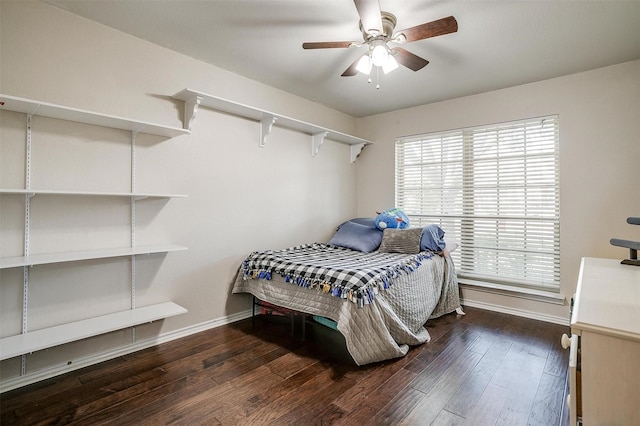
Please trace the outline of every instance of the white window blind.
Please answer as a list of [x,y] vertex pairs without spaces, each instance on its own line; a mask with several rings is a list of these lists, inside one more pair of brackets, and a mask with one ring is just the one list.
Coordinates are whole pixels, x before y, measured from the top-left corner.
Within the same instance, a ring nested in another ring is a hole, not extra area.
[[452,254],[460,277],[472,280],[559,291],[560,274],[559,243],[559,221],[558,116],[551,116],[526,120],[401,138],[396,141],[396,204],[410,216],[412,226],[423,226],[433,222],[439,224],[446,232],[445,238],[459,243],[459,249]]

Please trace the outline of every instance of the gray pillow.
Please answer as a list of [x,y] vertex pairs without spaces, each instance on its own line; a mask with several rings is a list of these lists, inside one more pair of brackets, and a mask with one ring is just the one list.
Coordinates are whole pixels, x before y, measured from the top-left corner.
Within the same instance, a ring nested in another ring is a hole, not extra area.
[[377,228],[359,224],[354,222],[348,221],[341,225],[328,244],[363,252],[372,252],[378,248],[382,239],[382,231],[378,230]]
[[392,229],[388,228],[383,231],[383,236],[379,251],[381,252],[410,254],[416,254],[420,252],[420,244],[422,233],[422,228],[398,229]]

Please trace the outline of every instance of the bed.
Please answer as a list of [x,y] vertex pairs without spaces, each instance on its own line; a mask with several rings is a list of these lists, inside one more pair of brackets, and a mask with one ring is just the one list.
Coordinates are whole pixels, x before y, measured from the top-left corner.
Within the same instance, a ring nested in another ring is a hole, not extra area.
[[389,249],[390,235],[407,237],[411,233],[412,247],[421,237],[421,229],[405,232],[386,230],[380,233],[380,242],[373,241],[365,250],[347,247],[337,238],[343,223],[329,243],[306,244],[281,250],[254,252],[244,259],[233,284],[233,293],[249,293],[262,301],[296,311],[330,319],[345,338],[347,349],[357,365],[361,365],[405,356],[411,346],[430,341],[429,333],[424,326],[428,319],[457,311],[462,314],[454,265],[447,251],[412,249],[407,253],[397,247]]

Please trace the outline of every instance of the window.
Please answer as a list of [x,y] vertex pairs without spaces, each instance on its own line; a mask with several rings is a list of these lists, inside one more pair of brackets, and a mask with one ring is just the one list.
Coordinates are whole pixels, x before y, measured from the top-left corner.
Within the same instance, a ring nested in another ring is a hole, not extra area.
[[446,232],[445,238],[459,243],[459,248],[452,254],[460,278],[476,281],[502,284],[546,290],[559,291],[559,217],[558,116],[551,116],[520,121],[400,138],[396,142],[396,205],[404,210],[411,219],[412,226],[423,226],[433,222],[439,224]]

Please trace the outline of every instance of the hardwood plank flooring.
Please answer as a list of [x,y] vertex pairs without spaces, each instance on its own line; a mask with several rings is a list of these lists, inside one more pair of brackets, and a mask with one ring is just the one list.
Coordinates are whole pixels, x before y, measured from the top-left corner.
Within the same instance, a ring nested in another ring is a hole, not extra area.
[[5,393],[0,396],[0,425],[81,424],[115,425],[131,424],[282,425],[298,424],[313,425],[569,425],[566,406],[568,353],[560,347],[560,335],[570,332],[568,327],[467,307],[465,316],[450,314],[426,323],[433,340],[413,348],[402,358],[360,367],[354,364],[339,333],[320,325],[308,325],[306,340],[290,334],[289,323],[283,318],[260,316],[254,322],[246,320],[216,328]]

